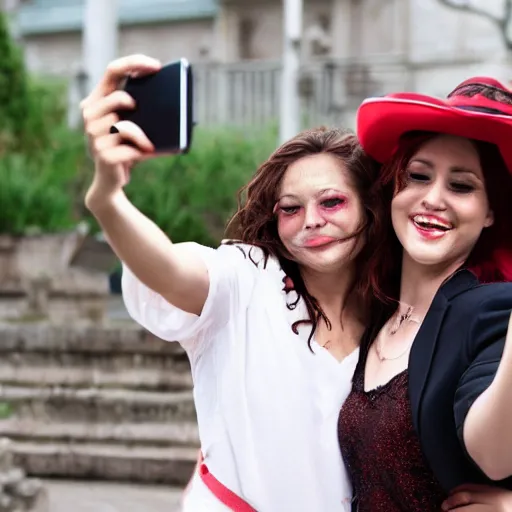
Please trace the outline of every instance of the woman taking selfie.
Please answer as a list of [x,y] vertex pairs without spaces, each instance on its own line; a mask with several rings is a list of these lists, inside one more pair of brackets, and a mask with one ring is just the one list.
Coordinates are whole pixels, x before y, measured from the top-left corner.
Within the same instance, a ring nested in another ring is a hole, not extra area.
[[348,392],[358,355],[359,340],[374,303],[372,280],[378,282],[374,268],[379,247],[380,194],[374,194],[376,168],[363,154],[355,136],[335,130],[306,131],[278,148],[258,170],[246,188],[247,198],[230,223],[227,235],[241,243],[224,243],[216,250],[193,243],[174,244],[155,224],[134,207],[123,191],[133,163],[152,155],[152,145],[142,131],[127,121],[118,122],[117,109],[134,107],[133,100],[123,91],[116,90],[120,80],[129,73],[149,73],[158,70],[160,65],[148,57],[133,56],[111,63],[102,82],[83,103],[83,114],[96,164],[94,179],[85,199],[88,207],[97,218],[117,255],[124,262],[123,295],[129,312],[135,320],[162,339],[180,342],[190,358],[194,384],[194,395],[204,462],[195,474],[183,505],[186,511],[246,510],[271,511],[349,511],[352,492],[337,445],[336,425],[338,412]]
[[394,244],[387,258],[396,263],[395,272],[397,307],[383,312],[383,320],[364,340],[352,390],[339,414],[339,444],[353,482],[358,512],[378,512],[439,510],[449,492],[466,483],[494,485],[512,490],[512,418],[512,328],[508,328],[512,305],[512,94],[496,80],[476,77],[458,86],[445,101],[416,94],[397,94],[365,101],[358,112],[358,135],[365,151],[382,164],[381,181],[390,187],[390,205]]

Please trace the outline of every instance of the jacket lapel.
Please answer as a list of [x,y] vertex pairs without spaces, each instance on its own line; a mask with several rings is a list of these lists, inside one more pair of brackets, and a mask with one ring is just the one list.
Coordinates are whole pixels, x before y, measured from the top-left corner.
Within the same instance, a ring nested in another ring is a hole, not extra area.
[[409,358],[409,393],[414,427],[418,435],[420,435],[421,404],[426,386],[441,327],[451,299],[460,293],[478,285],[478,279],[469,271],[464,269],[457,272],[443,284],[436,294],[412,346]]

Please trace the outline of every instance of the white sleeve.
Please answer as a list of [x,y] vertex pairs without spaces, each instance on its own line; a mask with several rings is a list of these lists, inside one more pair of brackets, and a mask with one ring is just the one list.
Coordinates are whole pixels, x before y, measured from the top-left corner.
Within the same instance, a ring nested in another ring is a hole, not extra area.
[[172,305],[159,295],[146,286],[123,264],[122,285],[123,299],[129,314],[138,323],[158,337],[168,341],[188,341],[207,331],[212,334],[225,325],[231,317],[246,308],[250,299],[257,269],[248,257],[246,258],[240,249],[232,245],[221,245],[217,250],[194,243],[189,246],[202,258],[207,267],[209,278],[209,289],[207,298],[200,316],[186,312]]

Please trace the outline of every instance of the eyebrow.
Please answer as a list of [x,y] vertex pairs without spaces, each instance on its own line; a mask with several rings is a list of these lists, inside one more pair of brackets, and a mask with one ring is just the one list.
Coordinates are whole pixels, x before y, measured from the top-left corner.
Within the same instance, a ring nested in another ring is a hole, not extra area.
[[[325,188],[315,193],[315,197],[319,197],[326,193],[327,192],[333,192],[339,194],[343,194],[340,190],[332,188]],[[292,194],[284,194],[278,198],[278,202],[279,201],[285,198],[300,199],[296,196]]]
[[[467,167],[459,166],[454,166],[450,168],[450,172],[458,174],[471,174],[480,181],[483,179],[472,169]],[[413,158],[409,163],[417,162],[422,164],[432,169],[434,168],[434,164],[429,160],[422,158]]]

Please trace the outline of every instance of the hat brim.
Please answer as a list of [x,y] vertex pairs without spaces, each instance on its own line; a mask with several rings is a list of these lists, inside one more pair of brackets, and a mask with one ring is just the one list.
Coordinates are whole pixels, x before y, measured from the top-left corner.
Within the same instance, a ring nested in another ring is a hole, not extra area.
[[488,142],[497,145],[511,174],[512,172],[512,118],[508,116],[469,111],[449,106],[434,97],[430,103],[427,96],[408,94],[403,97],[390,97],[372,98],[365,100],[359,108],[357,115],[357,133],[360,141],[366,153],[382,164],[386,162],[393,156],[400,139],[405,133],[413,131],[427,131],[453,135]]

